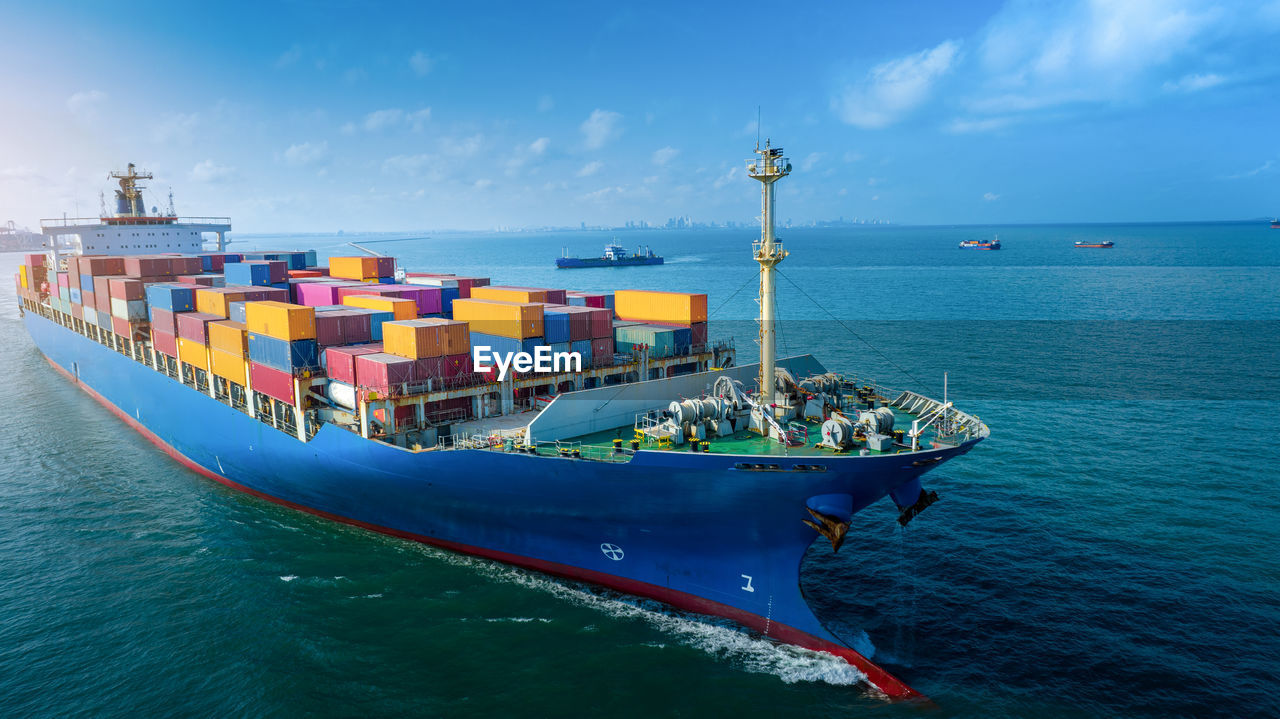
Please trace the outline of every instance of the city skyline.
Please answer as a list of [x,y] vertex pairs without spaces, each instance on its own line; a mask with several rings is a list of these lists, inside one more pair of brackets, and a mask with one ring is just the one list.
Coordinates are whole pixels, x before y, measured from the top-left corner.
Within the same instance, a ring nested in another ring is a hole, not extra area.
[[404,5],[235,5],[205,10],[142,2],[125,18],[106,6],[17,5],[9,10],[13,59],[3,85],[12,109],[1,120],[0,219],[34,227],[40,218],[95,214],[110,171],[132,162],[155,173],[146,204],[164,208],[172,188],[180,215],[231,215],[239,232],[377,231],[595,226],[614,227],[687,216],[709,223],[750,223],[758,214],[759,187],[743,173],[758,133],[787,149],[796,170],[781,195],[797,225],[839,217],[877,218],[899,224],[980,224],[1229,220],[1280,214],[1280,142],[1275,135],[1280,2],[1185,2],[922,3],[891,7],[832,7],[802,12],[763,5],[530,8],[514,4],[485,9]]

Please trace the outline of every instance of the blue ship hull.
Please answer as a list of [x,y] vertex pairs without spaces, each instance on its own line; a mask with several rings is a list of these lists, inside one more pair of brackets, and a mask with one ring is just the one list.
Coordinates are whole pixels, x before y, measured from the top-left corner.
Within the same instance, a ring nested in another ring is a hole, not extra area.
[[649,265],[663,265],[663,257],[630,257],[618,260],[612,260],[605,258],[570,258],[563,257],[555,259],[557,268],[581,268]]
[[410,452],[326,424],[305,443],[43,317],[27,312],[23,320],[37,346],[54,366],[182,464],[221,483],[288,506],[369,529],[649,597],[692,611],[727,617],[775,639],[839,655],[864,672],[871,683],[891,697],[917,697],[914,691],[845,645],[816,619],[804,600],[799,585],[801,558],[818,534],[804,523],[808,506],[844,519],[890,493],[907,504],[920,493],[919,475],[946,459],[968,451],[976,442],[899,457],[822,457],[826,471],[804,471],[813,457],[770,457],[781,468],[771,471],[734,469],[746,456],[640,451],[626,464],[475,450]]

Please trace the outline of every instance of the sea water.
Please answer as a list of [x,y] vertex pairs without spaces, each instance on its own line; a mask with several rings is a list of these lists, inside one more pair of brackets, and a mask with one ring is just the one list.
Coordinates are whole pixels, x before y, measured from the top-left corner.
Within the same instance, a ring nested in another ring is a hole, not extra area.
[[[942,716],[1274,715],[1280,676],[1280,443],[1280,231],[1241,224],[794,228],[779,231],[791,255],[779,268],[779,345],[783,354],[810,352],[830,368],[896,387],[943,393],[992,427],[992,438],[924,478],[942,499],[902,530],[887,499],[857,515],[841,552],[817,542],[805,557],[805,591],[824,623],[939,705]],[[755,638],[718,619],[691,619],[660,605],[335,524],[235,492],[184,470],[52,370],[26,338],[7,281],[0,310],[0,403],[0,712],[7,716],[457,716],[599,714],[625,716],[917,716],[918,708],[885,703],[841,660]],[[749,250],[754,230],[619,232],[623,245],[647,244],[667,258],[664,266],[555,270],[560,249],[592,257],[615,235],[601,232],[239,236],[231,249],[315,248],[323,255],[350,254],[352,241],[397,257],[411,270],[483,275],[499,283],[584,289],[684,289],[708,292],[713,337],[735,341],[741,363],[754,359],[755,269]],[[959,250],[956,243],[999,234],[1004,250]],[[1114,250],[1074,249],[1076,239],[1113,239]],[[0,255],[4,276],[14,273],[21,256]]]

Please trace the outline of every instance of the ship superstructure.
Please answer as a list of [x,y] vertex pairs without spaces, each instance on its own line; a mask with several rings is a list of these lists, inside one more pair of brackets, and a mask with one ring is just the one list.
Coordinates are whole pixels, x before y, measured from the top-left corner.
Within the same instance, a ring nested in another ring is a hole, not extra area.
[[[801,558],[817,537],[838,552],[854,514],[889,495],[904,526],[938,498],[921,485],[921,475],[970,449],[989,434],[981,421],[943,401],[828,370],[812,356],[777,357],[774,269],[787,255],[774,231],[774,184],[792,169],[780,150],[766,143],[747,172],[762,183],[762,234],[751,250],[760,270],[759,363],[738,366],[733,341],[709,337],[706,294],[625,290],[603,293],[491,284],[487,278],[409,271],[399,283],[393,258],[331,256],[323,267],[312,252],[93,255],[81,240],[64,254],[30,255],[17,279],[23,322],[51,364],[183,464],[219,482],[304,511],[379,531],[664,601],[681,609],[727,617],[764,636],[844,657],[891,698],[920,695],[857,652],[813,615],[800,589]],[[576,354],[584,361],[574,369],[485,372],[477,364],[481,349]],[[123,209],[107,227],[146,228],[136,201],[122,180]]]

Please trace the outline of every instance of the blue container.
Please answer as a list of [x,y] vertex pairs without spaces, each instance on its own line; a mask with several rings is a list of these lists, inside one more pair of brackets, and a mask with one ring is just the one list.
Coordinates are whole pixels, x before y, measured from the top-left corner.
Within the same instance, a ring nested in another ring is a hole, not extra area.
[[82,304],[82,292],[80,288],[69,288],[69,298],[72,303],[78,304]]
[[167,310],[171,312],[185,312],[194,310],[194,292],[193,288],[170,284],[153,284],[145,287],[145,295],[147,304],[151,307]]
[[543,311],[543,320],[544,336],[547,342],[551,344],[566,343],[570,341],[570,316],[566,313],[558,312],[544,306]]
[[318,346],[315,339],[287,341],[256,333],[249,332],[248,337],[249,358],[253,361],[279,370],[296,374],[304,370],[316,370],[320,367]]
[[586,298],[581,296],[571,296],[573,295],[567,297],[567,304],[571,306],[579,306],[583,307],[587,306],[586,303]]
[[571,343],[566,341],[567,342],[548,343],[553,354],[558,353],[568,353],[572,351]]
[[98,327],[109,330],[112,330],[112,316],[110,313],[100,312],[97,314],[96,323]]
[[570,351],[580,354],[585,367],[592,358],[592,340],[579,340],[571,343],[571,347]]
[[691,329],[687,327],[678,327],[672,328],[675,347],[678,354],[686,354],[692,344],[692,340]]
[[264,253],[262,259],[287,262],[287,269],[306,269],[306,255],[302,252],[276,252],[274,253]]
[[287,291],[291,291],[291,286],[288,281],[273,283],[267,286],[278,289],[282,289]]
[[84,292],[88,292],[92,293],[94,290],[94,280],[92,275],[88,274],[80,274],[79,281],[80,289]]
[[229,319],[239,322],[247,324],[246,305],[245,301],[228,302],[229,315]]
[[378,284],[396,284],[394,277],[382,277],[378,279]]
[[211,282],[208,286],[215,287],[225,287],[226,283],[223,275],[214,273],[202,273],[201,277]]
[[263,264],[239,262],[225,265],[224,270],[226,285],[257,286],[272,286],[270,280],[270,266]]
[[441,287],[441,291],[442,309],[445,316],[452,318],[452,304],[454,300],[459,298],[460,289],[456,287]]
[[305,262],[306,267],[314,267],[318,266],[317,253],[315,250],[309,250],[304,252]]

